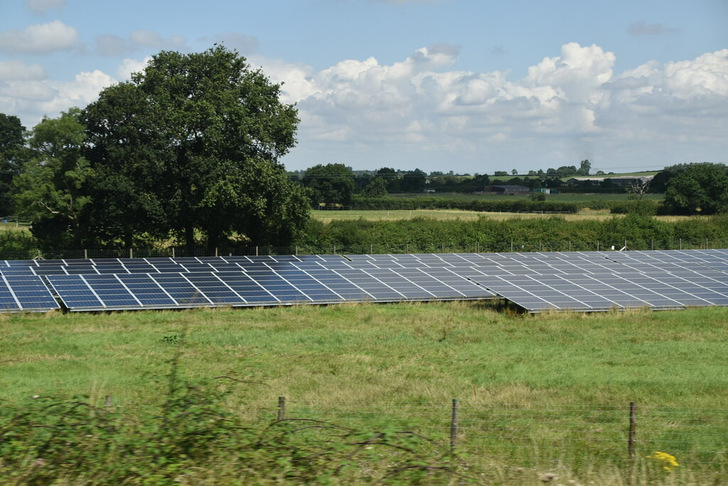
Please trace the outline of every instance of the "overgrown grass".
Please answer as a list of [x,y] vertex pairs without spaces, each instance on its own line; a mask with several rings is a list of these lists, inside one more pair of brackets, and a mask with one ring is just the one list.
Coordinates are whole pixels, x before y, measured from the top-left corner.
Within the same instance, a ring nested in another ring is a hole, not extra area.
[[[728,481],[723,454],[726,448],[725,391],[728,385],[724,362],[728,347],[728,309],[718,308],[656,313],[647,311],[597,314],[547,314],[535,316],[504,313],[478,303],[442,303],[436,304],[364,305],[146,313],[11,315],[0,316],[4,342],[0,349],[0,394],[5,412],[21,409],[30,397],[70,397],[84,393],[89,404],[102,408],[108,394],[125,422],[161,415],[170,398],[170,370],[174,364],[177,383],[208,383],[208,390],[223,390],[219,404],[227,419],[261,434],[276,417],[278,397],[287,397],[287,417],[313,419],[359,431],[414,431],[436,440],[436,454],[426,441],[415,448],[416,456],[384,455],[354,461],[356,465],[346,476],[324,475],[337,481],[369,481],[386,475],[388,461],[429,460],[452,467],[451,459],[441,456],[447,450],[451,401],[459,398],[461,430],[457,449],[469,467],[457,471],[488,484],[539,484],[539,475],[550,472],[573,480],[598,484],[678,484]],[[627,407],[636,401],[639,421],[637,455],[631,467],[626,455]],[[677,471],[667,474],[645,457],[655,449],[668,451],[682,462]],[[196,479],[225,479],[210,461],[201,461]],[[317,466],[321,474],[347,454],[338,450]],[[297,434],[285,455],[317,437]],[[441,483],[456,479],[424,475],[422,481]],[[233,474],[240,464],[230,467],[225,474]]]

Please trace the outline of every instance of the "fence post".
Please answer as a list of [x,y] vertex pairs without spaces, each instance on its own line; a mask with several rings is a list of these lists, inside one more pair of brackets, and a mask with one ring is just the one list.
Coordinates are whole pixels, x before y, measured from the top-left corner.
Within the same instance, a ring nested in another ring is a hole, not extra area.
[[105,398],[105,406],[107,407],[111,407],[113,403],[112,396],[110,395],[106,395]]
[[631,459],[633,459],[635,455],[635,445],[636,425],[636,421],[635,402],[630,402],[629,421],[628,451],[629,457]]
[[458,400],[453,398],[452,403],[451,428],[450,429],[450,439],[451,451],[455,452],[454,451],[457,445],[458,429]]
[[129,257],[130,259],[133,258],[133,249],[131,248],[129,248]]
[[285,420],[286,398],[282,396],[278,398],[278,406],[277,421],[279,422]]

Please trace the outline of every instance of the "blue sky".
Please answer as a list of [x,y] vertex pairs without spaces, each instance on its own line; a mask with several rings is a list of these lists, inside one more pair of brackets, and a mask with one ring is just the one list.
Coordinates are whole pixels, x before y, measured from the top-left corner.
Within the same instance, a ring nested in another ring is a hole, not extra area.
[[516,169],[522,172],[591,160],[593,170],[618,171],[661,168],[667,165],[695,161],[728,162],[728,0],[636,0],[626,1],[516,0],[505,2],[478,0],[131,0],[120,2],[81,0],[3,0],[0,4],[0,112],[20,117],[29,129],[44,116],[54,117],[73,106],[85,107],[105,86],[125,80],[159,50],[202,51],[217,42],[236,49],[276,82],[284,82],[284,101],[297,104],[301,118],[297,146],[282,161],[292,171],[323,163],[344,163],[356,169],[398,168],[479,173]]

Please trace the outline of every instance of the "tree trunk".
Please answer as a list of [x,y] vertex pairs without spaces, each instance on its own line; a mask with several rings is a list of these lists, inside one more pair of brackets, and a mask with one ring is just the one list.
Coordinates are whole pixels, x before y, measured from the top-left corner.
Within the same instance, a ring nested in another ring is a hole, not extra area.
[[191,226],[186,226],[184,232],[185,230],[185,244],[187,256],[194,256],[195,245],[194,238],[194,228]]

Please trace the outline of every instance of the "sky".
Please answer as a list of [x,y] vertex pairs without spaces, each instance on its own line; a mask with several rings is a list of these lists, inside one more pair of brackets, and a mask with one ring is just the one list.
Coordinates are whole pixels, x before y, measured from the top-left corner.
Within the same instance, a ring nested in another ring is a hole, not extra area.
[[296,146],[281,160],[288,170],[304,170],[317,164],[342,163],[358,170],[394,169],[490,174],[498,170],[525,172],[591,161],[592,171],[619,172],[659,169],[673,164],[695,162],[728,162],[728,0],[507,0],[185,0],[0,0],[0,113],[17,116],[30,129],[45,116],[53,118],[72,107],[86,107],[107,86],[130,79],[130,73],[141,71],[150,57],[162,50],[199,53],[218,43],[238,51],[254,69],[262,69],[272,82],[282,83],[282,101],[296,105],[300,118]]

